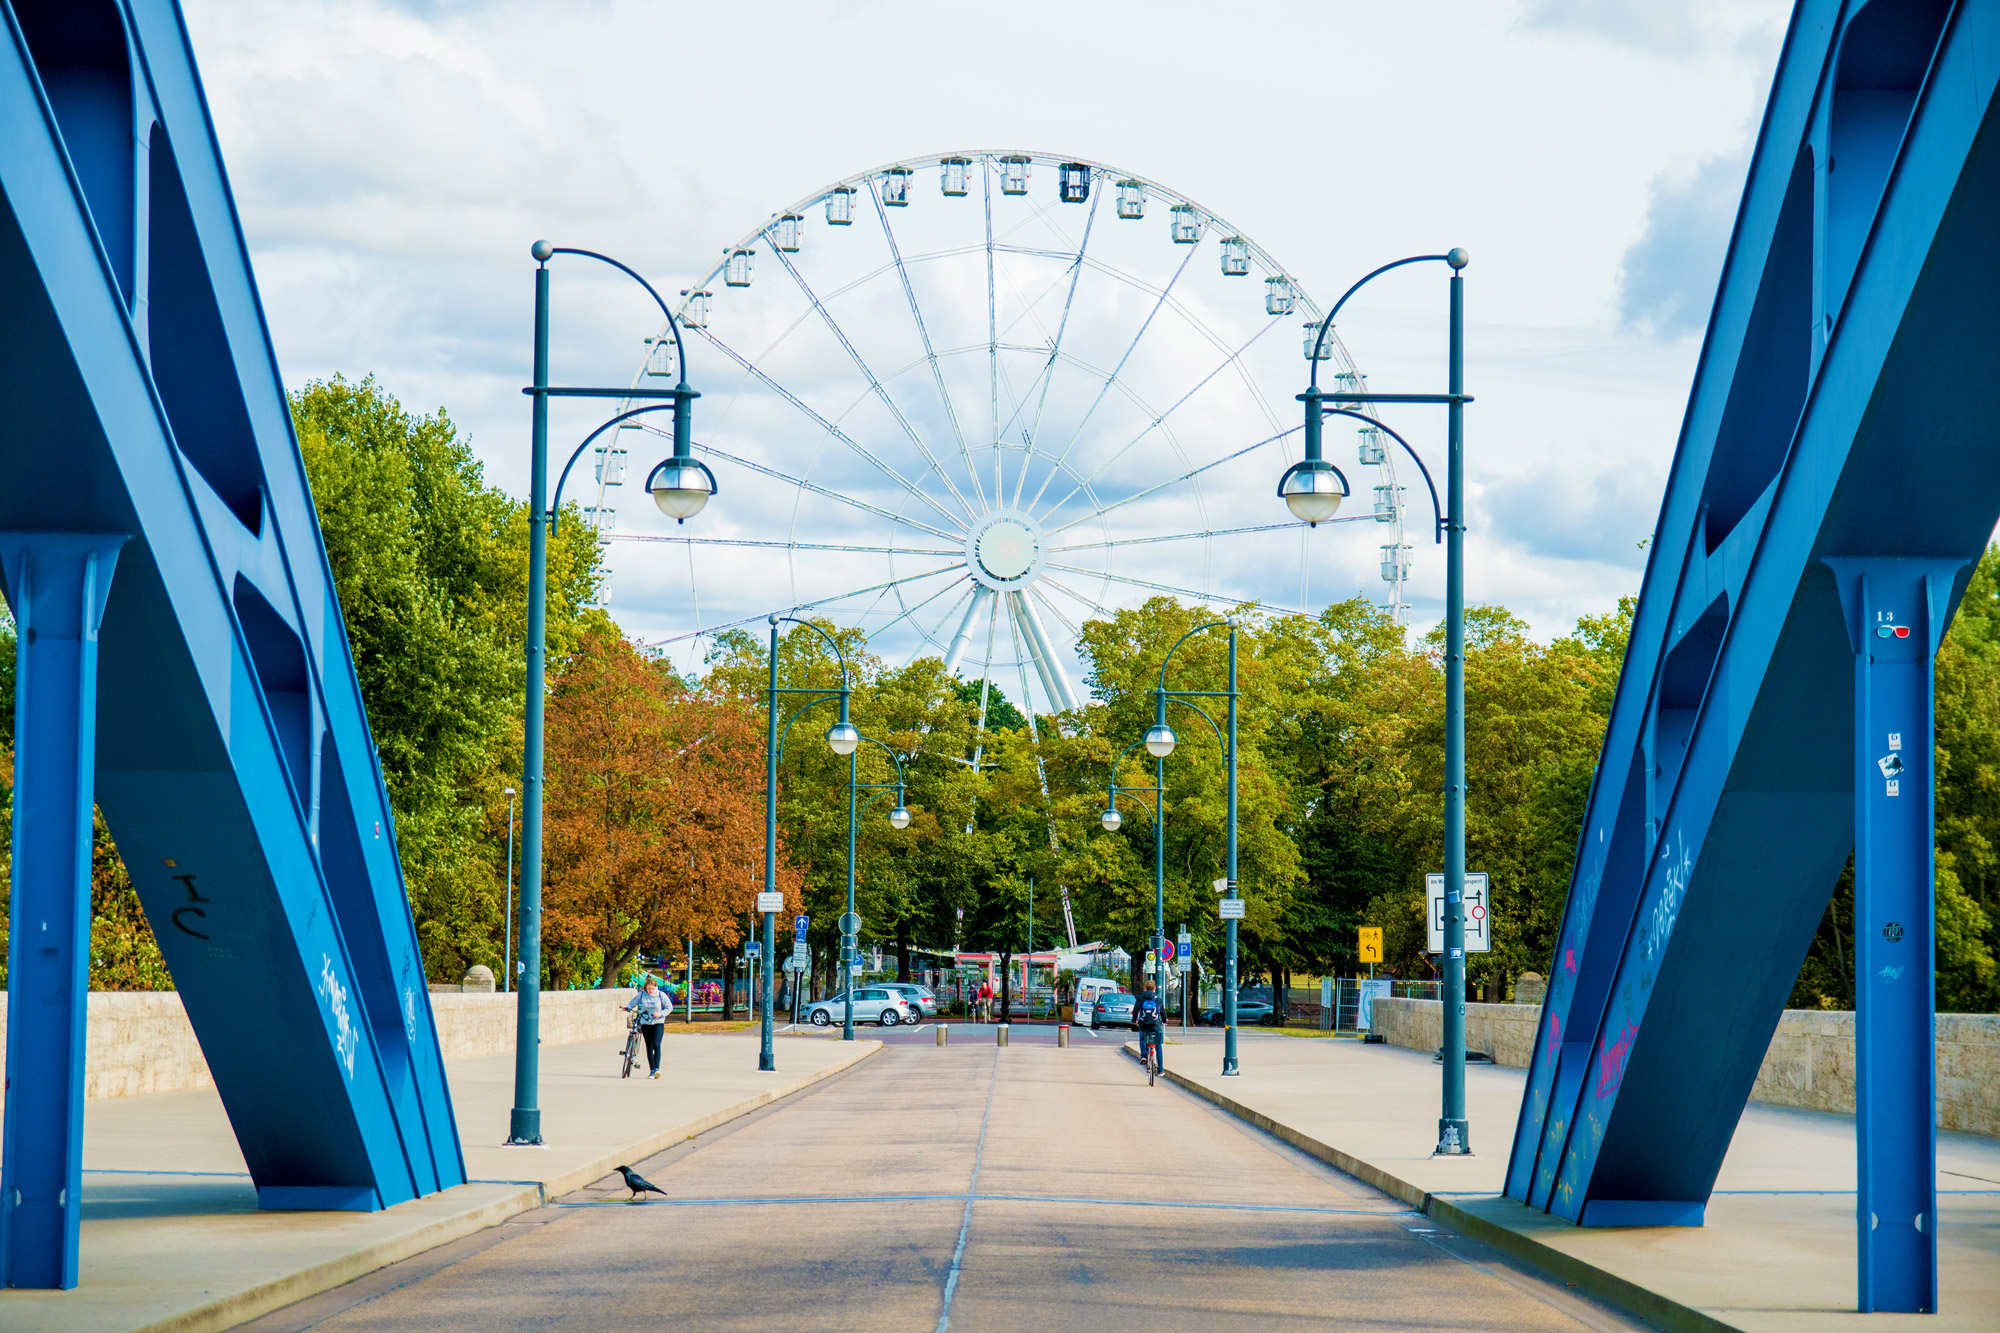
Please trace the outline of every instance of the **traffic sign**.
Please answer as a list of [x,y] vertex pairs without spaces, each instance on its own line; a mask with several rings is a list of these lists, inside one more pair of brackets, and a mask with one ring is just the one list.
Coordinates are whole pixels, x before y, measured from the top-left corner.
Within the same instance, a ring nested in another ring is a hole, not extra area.
[[1176,957],[1176,945],[1174,941],[1167,941],[1163,940],[1160,947],[1161,956],[1166,961],[1170,962]]
[[757,893],[756,904],[756,912],[761,913],[776,913],[781,912],[785,909],[784,893],[776,891],[766,891]]
[[808,944],[804,940],[800,940],[795,943],[792,955],[792,961],[795,966],[802,970],[809,966],[810,955]]
[[[1466,953],[1491,951],[1490,916],[1492,905],[1487,874],[1468,872],[1464,875],[1464,946]],[[1442,953],[1444,949],[1444,877],[1442,873],[1427,874],[1427,888],[1430,905],[1428,925],[1428,946],[1431,953]]]
[[1239,920],[1244,918],[1245,912],[1245,900],[1238,898],[1224,898],[1218,902],[1219,917],[1224,920]]
[[807,936],[810,919],[808,915],[802,914],[794,917],[795,940],[804,941]]
[[1359,961],[1366,963],[1379,963],[1383,961],[1383,930],[1378,927],[1359,927]]
[[761,942],[753,939],[746,942],[745,951],[746,957],[753,960],[761,957]]
[[857,913],[848,912],[842,914],[839,920],[839,927],[842,934],[851,936],[857,934],[862,920]]

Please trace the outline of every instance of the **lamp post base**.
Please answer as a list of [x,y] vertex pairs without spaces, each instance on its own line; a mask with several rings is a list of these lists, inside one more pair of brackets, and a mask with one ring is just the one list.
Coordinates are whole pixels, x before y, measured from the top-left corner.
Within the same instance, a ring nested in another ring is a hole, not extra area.
[[1441,1119],[1439,1121],[1439,1137],[1434,1156],[1472,1155],[1469,1145],[1469,1122],[1464,1119]]
[[540,1108],[516,1108],[511,1109],[508,1146],[540,1146],[543,1142],[540,1130]]
[[769,1053],[760,1053],[759,1066],[759,1072],[775,1072],[776,1068],[773,1055]]

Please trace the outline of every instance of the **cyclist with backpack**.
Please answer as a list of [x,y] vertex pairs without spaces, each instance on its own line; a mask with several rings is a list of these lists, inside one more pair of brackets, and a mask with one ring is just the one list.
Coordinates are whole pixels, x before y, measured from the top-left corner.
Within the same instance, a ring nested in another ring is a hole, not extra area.
[[[1134,1004],[1133,1020],[1139,1034],[1141,1061],[1148,1068],[1150,1082],[1155,1071],[1163,1068],[1164,1007],[1156,991],[1155,983],[1148,979],[1143,992]],[[1148,1061],[1149,1047],[1153,1060]]]

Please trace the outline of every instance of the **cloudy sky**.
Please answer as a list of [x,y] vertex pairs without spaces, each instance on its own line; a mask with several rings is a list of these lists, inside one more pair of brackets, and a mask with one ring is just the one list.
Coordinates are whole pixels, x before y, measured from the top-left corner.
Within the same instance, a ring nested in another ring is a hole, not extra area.
[[[1507,604],[1548,635],[1634,591],[1788,6],[1777,0],[1374,0],[1192,5],[1173,0],[1024,0],[1002,7],[901,0],[740,4],[184,0],[287,380],[374,374],[412,409],[448,409],[500,485],[525,488],[532,240],[540,236],[615,253],[671,292],[702,276],[724,247],[797,198],[880,163],[961,147],[1031,147],[1120,165],[1203,202],[1260,244],[1323,302],[1384,259],[1456,245],[1468,248],[1469,597]],[[1376,389],[1433,388],[1442,377],[1442,276],[1386,281],[1342,315],[1339,332]],[[554,380],[626,384],[657,321],[637,289],[575,268],[560,274]],[[627,544],[615,549],[614,613],[648,638],[687,628],[690,613],[642,569],[626,575]],[[1321,529],[1312,600],[1361,589],[1376,535],[1364,525]],[[1418,543],[1410,592],[1419,629],[1436,618],[1442,562]],[[1384,418],[1438,454],[1442,422],[1408,408]],[[554,438],[578,438],[594,422],[562,414]],[[1276,467],[1261,462],[1246,486],[1265,496]]]

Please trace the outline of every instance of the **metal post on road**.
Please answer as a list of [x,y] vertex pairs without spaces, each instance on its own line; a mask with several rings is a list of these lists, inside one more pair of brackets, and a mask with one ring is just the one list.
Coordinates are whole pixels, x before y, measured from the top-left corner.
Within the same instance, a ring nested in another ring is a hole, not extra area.
[[[1344,477],[1320,455],[1324,416],[1348,416],[1389,436],[1415,460],[1430,492],[1436,522],[1435,539],[1446,546],[1446,680],[1443,1027],[1441,1108],[1436,1154],[1462,1155],[1470,1152],[1464,1088],[1465,1034],[1464,884],[1465,872],[1465,808],[1463,407],[1472,400],[1463,387],[1463,269],[1470,260],[1465,250],[1456,247],[1446,253],[1411,256],[1380,266],[1349,287],[1322,322],[1310,365],[1310,384],[1298,399],[1305,404],[1305,459],[1282,474],[1277,491],[1297,518],[1312,526],[1333,517],[1348,492]],[[1383,274],[1408,264],[1441,261],[1450,267],[1448,389],[1444,394],[1346,392],[1322,393],[1317,384],[1318,369],[1336,314],[1361,287]],[[1399,433],[1356,408],[1381,403],[1439,405],[1447,407],[1447,498],[1442,506],[1425,461]]]
[[896,767],[897,781],[893,783],[858,783],[857,756],[854,749],[849,749],[847,874],[846,909],[841,921],[844,1008],[842,1040],[853,1041],[853,1010],[855,978],[859,970],[858,934],[860,919],[856,910],[856,849],[858,818],[856,799],[858,790],[872,790],[868,805],[890,789],[896,792],[897,800],[888,817],[891,826],[899,830],[907,828],[912,816],[904,804],[905,784],[901,759],[886,744],[853,728],[847,719],[847,703],[843,696],[841,725],[847,726],[856,743],[865,740],[886,752]]
[[[544,704],[546,689],[546,613],[547,545],[559,510],[562,480],[586,447],[606,431],[640,414],[663,410],[673,413],[674,453],[651,472],[646,487],[663,512],[681,521],[698,513],[717,491],[712,473],[691,455],[692,402],[699,395],[682,379],[673,390],[596,387],[552,387],[549,383],[549,260],[559,254],[594,259],[622,271],[647,290],[661,310],[676,341],[679,368],[684,376],[687,363],[678,320],[659,293],[637,271],[606,255],[537,240],[530,249],[536,264],[532,386],[523,391],[532,398],[529,516],[529,564],[524,719],[520,910],[515,1086],[507,1144],[530,1147],[542,1143],[538,1098],[544,771]],[[622,412],[592,431],[571,455],[550,497],[547,447],[549,399],[557,397],[650,400],[646,405]]]

